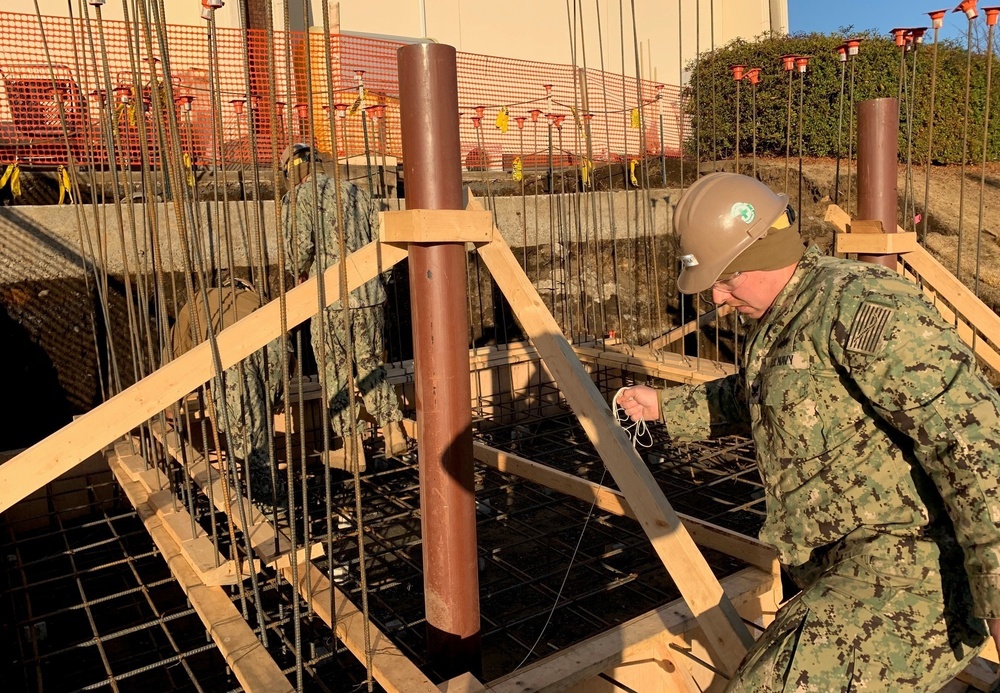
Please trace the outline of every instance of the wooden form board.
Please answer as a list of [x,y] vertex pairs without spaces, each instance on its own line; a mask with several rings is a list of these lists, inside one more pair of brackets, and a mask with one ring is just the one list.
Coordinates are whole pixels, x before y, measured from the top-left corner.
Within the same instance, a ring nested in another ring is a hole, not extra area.
[[381,240],[386,243],[472,242],[477,243],[486,243],[492,240],[494,231],[491,211],[443,210],[421,210],[391,211],[379,212]]
[[[499,471],[515,475],[546,487],[587,502],[593,502],[595,506],[608,513],[636,519],[635,514],[622,493],[528,459],[479,443],[474,443],[474,452],[476,460]],[[753,539],[696,518],[679,513],[678,516],[696,544],[736,557],[777,577],[779,573],[777,555],[774,549]]]
[[900,233],[869,234],[865,233],[837,233],[835,237],[835,253],[850,253],[874,255],[883,254],[881,255],[908,253],[914,251],[918,246],[915,232],[904,232]]
[[[960,336],[986,364],[1000,374],[1000,354],[993,345],[1000,345],[1000,317],[993,311],[924,248],[915,242],[909,250],[896,252],[903,254],[902,261],[912,272],[903,271],[904,276],[920,283],[946,321],[956,325]],[[838,205],[829,205],[824,218],[842,231],[847,231],[852,218]],[[897,234],[882,234],[886,237],[912,235],[897,227]],[[878,238],[878,234],[861,234],[862,239]],[[938,297],[944,299],[948,305],[940,301]]]
[[[84,415],[19,454],[0,467],[0,512],[62,474],[181,398],[216,375],[211,343],[205,341]],[[280,335],[282,302],[272,301],[218,334],[216,342],[223,370],[230,367]],[[354,289],[406,258],[406,250],[374,242],[346,257],[349,289]],[[314,277],[289,291],[284,302],[288,328],[298,325],[317,313],[318,279]],[[322,278],[325,287],[326,306],[339,300],[339,263],[328,268]]]
[[689,320],[683,325],[669,331],[665,334],[653,340],[646,346],[650,349],[660,349],[676,342],[688,335],[700,329],[715,320],[720,319],[732,313],[734,309],[727,303],[704,313],[693,320]]
[[218,647],[243,689],[249,692],[270,693],[291,693],[296,689],[291,684],[221,587],[205,585],[187,562],[173,538],[163,525],[154,508],[149,506],[147,493],[139,481],[133,481],[119,460],[113,460],[110,465],[119,482],[180,586]]
[[616,422],[610,409],[507,245],[495,237],[492,242],[479,248],[478,253],[507,299],[518,321],[529,336],[625,497],[686,602],[690,607],[709,638],[715,664],[728,674],[734,672],[753,640],[707,563],[660,489],[654,478]]
[[[657,659],[659,646],[674,644],[698,657],[704,656],[703,643],[699,642],[698,622],[687,605],[678,600],[647,613],[489,683],[486,690],[496,693],[544,692],[586,689],[587,682],[605,671],[624,663],[644,659]],[[773,597],[775,582],[771,574],[752,566],[724,579],[722,583],[729,598],[747,613],[748,619],[755,620],[761,610],[773,615],[776,606]],[[689,666],[698,682],[699,690],[703,690],[707,683],[718,677],[705,666]],[[676,655],[671,658],[676,662],[687,661],[687,657]],[[647,687],[633,690],[671,690],[661,687]],[[606,690],[620,690],[608,686]]]
[[[312,545],[311,557],[307,560],[303,547],[291,553],[291,541],[284,531],[274,528],[260,512],[230,487],[234,508],[236,502],[244,503],[251,526],[250,535],[252,548],[263,563],[275,565],[287,582],[295,585],[300,595],[312,605],[313,610],[329,627],[334,628],[337,636],[362,664],[367,666],[365,640],[366,625],[370,637],[371,665],[372,676],[390,693],[437,692],[438,688],[409,660],[374,623],[366,620],[362,612],[338,589],[332,584],[327,576],[312,564],[311,558],[323,555],[323,544]],[[188,460],[187,471],[202,488],[210,477],[215,487],[213,495],[218,509],[224,513],[220,476],[214,469],[206,466],[205,458],[174,432],[160,429],[153,433],[160,438],[168,452],[179,463],[184,459]],[[245,532],[239,514],[234,512],[230,521]],[[297,562],[294,571],[290,561],[290,556]]]

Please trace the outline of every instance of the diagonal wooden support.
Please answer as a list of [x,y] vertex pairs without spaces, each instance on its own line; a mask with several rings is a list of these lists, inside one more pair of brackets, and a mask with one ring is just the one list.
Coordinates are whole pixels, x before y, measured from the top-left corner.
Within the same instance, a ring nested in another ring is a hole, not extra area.
[[[0,512],[61,475],[181,398],[216,375],[210,342],[204,342],[16,456],[0,467]],[[280,301],[273,301],[218,334],[216,342],[223,370],[232,366],[280,335]],[[346,257],[349,290],[353,290],[408,257],[405,249],[374,242]],[[318,278],[314,277],[288,292],[285,301],[287,328],[299,325],[317,312]],[[339,262],[327,268],[323,276],[327,306],[339,300]]]
[[[478,248],[478,253],[507,299],[516,318],[530,338],[625,497],[679,590],[708,637],[716,663],[728,674],[734,673],[753,640],[704,558],[614,417],[608,405],[584,368],[535,289],[499,233],[495,233],[493,241]],[[470,198],[470,209],[482,209],[478,201]]]

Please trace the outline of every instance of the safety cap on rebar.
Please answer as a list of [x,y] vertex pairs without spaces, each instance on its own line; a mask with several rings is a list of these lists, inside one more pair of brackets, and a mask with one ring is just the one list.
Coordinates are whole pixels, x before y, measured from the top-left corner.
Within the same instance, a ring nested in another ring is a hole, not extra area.
[[795,60],[795,64],[798,72],[804,74],[807,70],[809,56],[797,56]]
[[582,115],[583,121],[584,119],[585,124],[589,125],[593,119],[594,118],[594,114],[590,113],[586,113]]
[[119,86],[114,88],[114,93],[118,101],[122,103],[128,103],[131,99],[131,88],[126,86]]
[[860,43],[865,39],[858,37],[854,38],[848,38],[846,41],[849,56],[855,56],[859,54]]
[[473,116],[471,117],[472,123],[474,128],[480,128],[481,124],[482,118],[478,116]]
[[246,98],[236,98],[238,99],[233,99],[229,102],[232,106],[236,115],[241,115],[244,111],[244,106],[246,102]]
[[356,69],[354,72],[357,81],[359,85],[363,85],[363,78],[366,71],[362,69]]
[[907,28],[902,28],[899,27],[891,29],[889,33],[893,35],[895,42],[896,47],[904,47],[906,42],[906,37],[908,30]]
[[374,122],[377,122],[384,116],[386,107],[380,103],[366,107],[364,110]]
[[944,25],[944,18],[948,10],[946,9],[941,9],[928,12],[928,14],[932,21],[932,27],[935,29],[941,29]]
[[994,6],[982,8],[986,15],[986,22],[987,26],[996,26],[998,21],[998,16],[1000,16],[1000,7]]
[[554,120],[554,124],[556,128],[561,130],[562,125],[565,120],[566,115],[556,115]]
[[531,109],[529,112],[532,122],[537,122],[539,117],[542,112],[540,109]]
[[962,0],[951,12],[963,12],[970,21],[978,17],[978,12],[976,7],[978,0]]
[[192,109],[192,104],[195,98],[194,95],[184,94],[176,97],[175,100],[181,107],[184,112],[190,112]]
[[293,109],[295,110],[296,114],[300,119],[307,119],[309,114],[308,103],[297,103],[293,105]]
[[347,103],[337,103],[333,106],[339,118],[346,118],[348,107]]
[[528,119],[524,116],[515,117],[515,122],[519,130],[523,130],[525,122]]
[[784,70],[789,72],[795,69],[795,61],[799,56],[795,54],[787,54],[780,57]]
[[924,41],[924,37],[928,29],[927,27],[916,27],[909,30],[910,34],[914,41],[917,45],[921,45]]
[[746,76],[753,86],[759,83],[761,78],[762,68],[757,67],[755,68],[751,68],[746,72]]
[[106,94],[104,90],[94,90],[89,92],[89,96],[92,100],[97,101],[102,104],[106,102]]
[[743,79],[746,66],[742,64],[737,64],[729,66],[735,81],[740,81]]
[[89,4],[94,7],[100,7],[104,5],[105,4],[105,0],[88,0],[88,4]]

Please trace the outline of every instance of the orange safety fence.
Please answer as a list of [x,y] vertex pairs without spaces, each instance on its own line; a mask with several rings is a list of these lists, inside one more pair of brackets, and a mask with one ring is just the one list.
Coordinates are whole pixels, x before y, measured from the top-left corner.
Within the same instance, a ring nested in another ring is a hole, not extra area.
[[[272,32],[271,41],[263,30],[217,29],[215,58],[211,54],[207,26],[167,26],[164,39],[167,55],[160,55],[159,33],[122,22],[60,18],[0,11],[0,166],[18,162],[22,167],[51,168],[73,161],[80,166],[107,167],[111,150],[118,166],[158,165],[161,135],[168,131],[168,108],[173,107],[182,149],[194,168],[272,163],[272,137],[279,153],[290,140],[307,141],[313,136],[321,150],[341,157],[401,157],[396,51],[401,43],[341,34],[332,35],[328,61],[322,32]],[[684,124],[680,89],[598,70],[459,52],[457,58],[463,164],[470,170],[532,168],[579,165],[585,161],[622,161],[647,155],[679,156]],[[173,105],[168,105],[162,57],[168,58]],[[336,144],[331,141],[330,117],[336,117]],[[269,93],[273,82],[277,99],[272,106]]]

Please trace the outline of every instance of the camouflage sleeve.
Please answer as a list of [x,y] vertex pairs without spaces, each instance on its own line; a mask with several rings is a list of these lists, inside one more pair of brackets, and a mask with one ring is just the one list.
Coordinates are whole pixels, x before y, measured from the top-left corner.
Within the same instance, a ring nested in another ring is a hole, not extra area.
[[290,228],[289,233],[292,250],[289,254],[289,262],[297,277],[309,275],[313,269],[316,252],[316,244],[312,189],[305,189],[312,184],[308,180],[299,186],[295,198],[294,225],[294,234]]
[[721,379],[698,385],[686,385],[660,390],[659,397],[661,417],[671,437],[679,441],[694,441],[734,434],[750,435],[750,419],[742,372]]
[[974,356],[913,284],[892,278],[878,288],[855,281],[844,293],[832,325],[831,356],[845,369],[881,418],[912,441],[913,455],[939,491],[963,550],[974,599],[975,615],[985,618],[1000,618],[1000,397],[978,372]]

